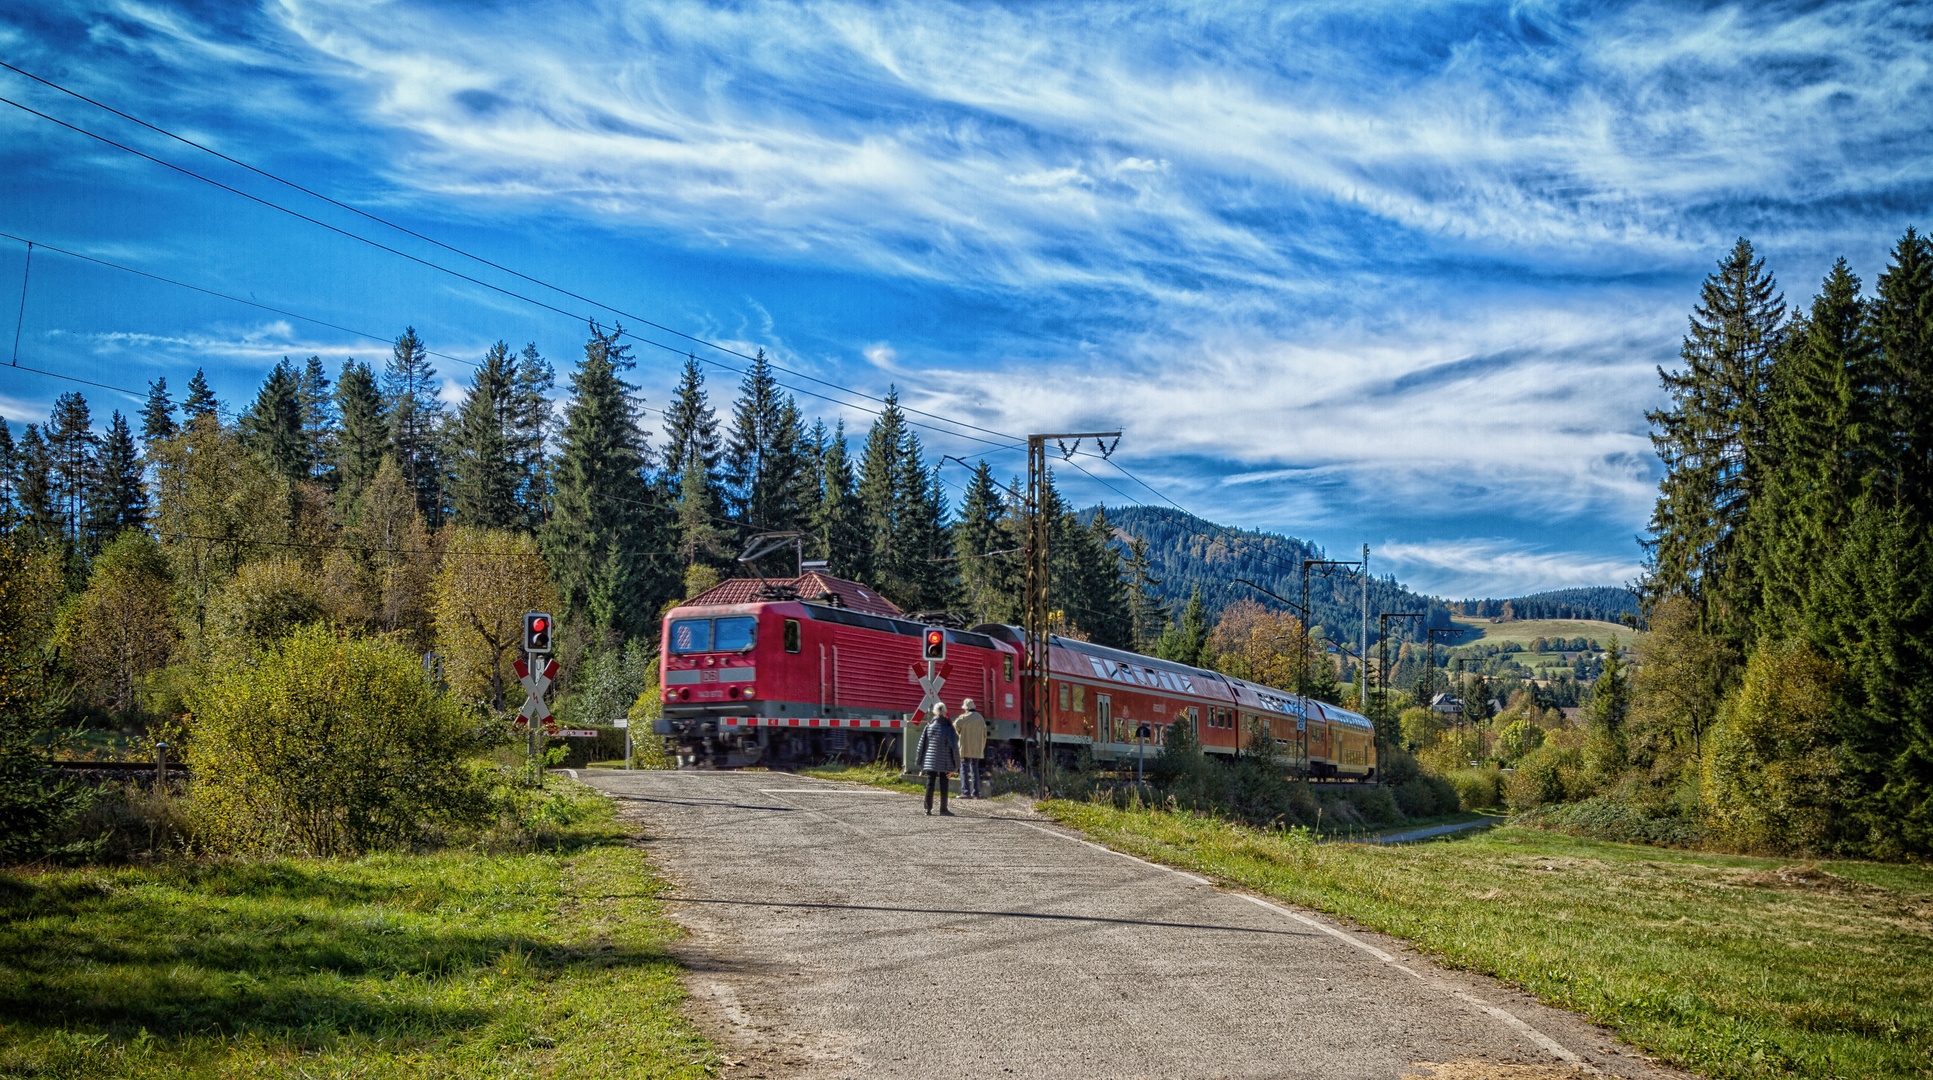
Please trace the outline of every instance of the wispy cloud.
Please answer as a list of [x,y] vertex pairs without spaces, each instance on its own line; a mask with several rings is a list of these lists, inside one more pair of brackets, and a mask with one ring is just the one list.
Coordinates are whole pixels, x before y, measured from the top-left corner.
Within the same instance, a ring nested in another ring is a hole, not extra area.
[[1399,577],[1423,593],[1454,598],[1501,597],[1569,587],[1622,585],[1636,580],[1642,568],[1635,560],[1612,558],[1596,552],[1564,550],[1557,544],[1537,545],[1506,539],[1464,539],[1440,542],[1392,542],[1376,547],[1374,557],[1395,564]]

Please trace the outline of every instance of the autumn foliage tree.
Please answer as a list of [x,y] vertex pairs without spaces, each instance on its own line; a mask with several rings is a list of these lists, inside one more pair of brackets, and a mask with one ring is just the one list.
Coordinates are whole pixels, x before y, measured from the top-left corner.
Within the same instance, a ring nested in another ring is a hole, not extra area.
[[523,615],[533,611],[552,612],[558,600],[535,540],[508,530],[461,527],[455,531],[433,583],[431,609],[435,637],[444,660],[444,673],[453,693],[463,700],[487,702],[494,711],[502,712],[508,705],[507,687],[514,685],[511,667],[521,643]]

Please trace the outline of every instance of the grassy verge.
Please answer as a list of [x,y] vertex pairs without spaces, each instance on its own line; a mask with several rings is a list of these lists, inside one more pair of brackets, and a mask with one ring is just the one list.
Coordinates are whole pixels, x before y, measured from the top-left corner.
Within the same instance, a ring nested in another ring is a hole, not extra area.
[[706,1076],[718,1066],[710,1045],[679,1015],[678,965],[664,949],[676,929],[661,915],[657,896],[665,887],[637,849],[626,844],[609,802],[569,780],[554,779],[536,816],[547,821],[547,842],[538,849],[496,854],[461,850],[332,861],[273,860],[166,863],[148,868],[0,874],[0,1077],[311,1077]]
[[1592,841],[1519,828],[1501,828],[1455,841],[1392,847],[1311,844],[1306,835],[1243,828],[1195,815],[1056,801],[1044,810],[1112,846],[1350,919],[1411,941],[1453,965],[1496,975],[1549,1001],[1613,1026],[1636,1045],[1715,1076],[1924,1077],[1933,1074],[1933,870],[1852,862],[1783,867],[1776,861]]
[[877,762],[864,765],[829,764],[801,770],[800,774],[824,779],[854,782],[915,794],[924,794],[924,785],[903,780],[901,767],[896,763]]

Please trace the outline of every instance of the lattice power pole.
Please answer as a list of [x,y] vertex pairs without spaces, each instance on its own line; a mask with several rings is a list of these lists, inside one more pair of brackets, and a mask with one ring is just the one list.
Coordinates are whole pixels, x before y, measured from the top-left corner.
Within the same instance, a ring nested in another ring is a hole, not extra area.
[[1028,470],[1026,504],[1025,589],[1023,618],[1028,651],[1024,676],[1032,680],[1024,697],[1031,705],[1031,715],[1022,715],[1033,744],[1037,794],[1045,798],[1051,765],[1051,715],[1050,640],[1052,613],[1048,552],[1051,524],[1042,512],[1043,493],[1048,482],[1045,448],[1049,440],[1057,442],[1064,458],[1071,458],[1082,438],[1093,438],[1105,459],[1119,443],[1120,431],[1029,435],[1028,440]]
[[1387,694],[1390,666],[1388,650],[1388,627],[1391,619],[1406,618],[1426,618],[1428,613],[1385,613],[1379,613],[1379,669],[1375,693],[1376,706],[1371,718],[1375,728],[1378,744],[1379,762],[1387,741]]

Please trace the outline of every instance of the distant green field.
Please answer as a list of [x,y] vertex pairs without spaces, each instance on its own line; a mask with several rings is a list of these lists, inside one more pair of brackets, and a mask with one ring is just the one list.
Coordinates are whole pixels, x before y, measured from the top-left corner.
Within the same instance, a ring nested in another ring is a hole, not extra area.
[[1559,637],[1569,639],[1581,636],[1607,646],[1614,635],[1623,646],[1629,646],[1637,635],[1631,628],[1616,623],[1594,620],[1525,620],[1497,623],[1475,617],[1453,616],[1453,622],[1477,632],[1457,639],[1455,645],[1468,645],[1483,642],[1496,645],[1513,640],[1527,648],[1532,639]]

